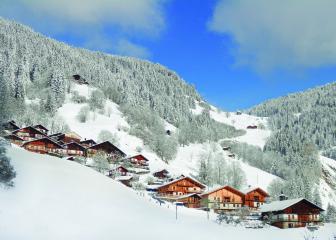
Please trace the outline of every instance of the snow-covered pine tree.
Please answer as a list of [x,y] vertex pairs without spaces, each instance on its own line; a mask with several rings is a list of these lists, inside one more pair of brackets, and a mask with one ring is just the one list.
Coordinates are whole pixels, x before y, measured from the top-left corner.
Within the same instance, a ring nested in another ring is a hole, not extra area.
[[6,150],[5,146],[6,144],[4,140],[2,139],[0,139],[0,184],[5,185],[3,186],[9,187],[14,186],[13,178],[14,179],[16,175],[16,173],[13,167],[10,163],[10,159],[6,156]]

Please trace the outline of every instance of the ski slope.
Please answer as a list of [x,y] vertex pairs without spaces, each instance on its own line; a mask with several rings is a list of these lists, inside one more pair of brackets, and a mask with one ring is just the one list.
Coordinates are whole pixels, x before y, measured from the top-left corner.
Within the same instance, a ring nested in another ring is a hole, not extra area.
[[[305,228],[281,230],[276,228],[270,227],[262,229],[246,229],[242,227],[222,226],[215,223],[213,219],[207,220],[205,212],[181,207],[178,210],[178,217],[176,221],[174,208],[156,204],[111,179],[100,174],[89,168],[73,162],[49,156],[32,153],[18,148],[13,147],[8,149],[8,153],[17,172],[17,177],[15,181],[15,187],[11,189],[0,188],[0,239],[9,240],[38,240],[69,239],[74,240],[97,239],[101,240],[108,239],[148,239],[192,239],[201,240],[208,239],[212,240],[223,239],[223,236],[234,236],[235,240],[246,239],[254,239],[281,240],[285,239],[302,240],[304,235],[311,234]],[[330,240],[335,232],[335,225],[326,225],[313,234],[320,240]]]

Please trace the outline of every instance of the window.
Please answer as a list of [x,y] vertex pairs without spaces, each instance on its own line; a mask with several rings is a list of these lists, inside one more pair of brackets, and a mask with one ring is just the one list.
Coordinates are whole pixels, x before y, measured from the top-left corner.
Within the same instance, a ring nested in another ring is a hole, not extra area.
[[224,197],[224,201],[226,202],[230,202],[230,198],[228,197]]
[[255,202],[259,202],[259,196],[254,196],[254,200]]

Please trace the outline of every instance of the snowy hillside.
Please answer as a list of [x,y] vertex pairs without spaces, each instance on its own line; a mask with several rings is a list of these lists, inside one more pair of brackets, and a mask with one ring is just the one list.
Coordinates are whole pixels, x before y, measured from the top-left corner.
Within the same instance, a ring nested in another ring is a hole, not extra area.
[[[175,159],[169,162],[169,165],[165,162],[145,145],[141,139],[131,135],[125,130],[131,128],[118,108],[118,105],[108,100],[106,103],[105,109],[110,108],[110,117],[96,112],[90,112],[89,120],[84,123],[80,123],[76,117],[80,109],[84,105],[74,103],[70,101],[70,96],[68,95],[65,103],[62,107],[58,109],[58,115],[62,116],[71,129],[80,135],[84,138],[90,138],[97,139],[98,135],[101,130],[107,130],[117,135],[119,140],[118,146],[125,152],[131,156],[139,153],[135,150],[139,147],[143,150],[140,152],[149,159],[150,172],[154,172],[165,168],[175,176],[182,174],[188,174],[197,175],[197,171],[199,163],[199,158],[202,151],[207,147],[207,143],[199,144],[191,144],[187,146],[179,146]],[[239,161],[246,176],[246,185],[259,186],[266,189],[272,180],[277,178],[277,177],[256,168],[250,166],[243,162]],[[238,125],[240,115],[236,118],[232,113],[232,118],[237,120],[237,127],[244,128],[246,124],[259,123],[260,119],[245,115],[241,116],[244,122]],[[87,97],[95,89],[84,85],[73,84],[72,91],[78,91],[80,95]],[[247,132],[247,134],[258,136],[264,134],[265,130],[251,130],[251,133]],[[174,132],[176,128],[170,124],[166,123],[166,128]],[[225,121],[223,115],[218,115],[216,121]],[[254,142],[251,136],[249,144],[259,144],[263,142]],[[226,158],[230,161],[238,161],[228,157]]]
[[335,206],[336,202],[336,161],[332,159],[324,157],[325,156],[320,156],[320,158],[322,165],[323,176],[320,182],[320,191],[323,204],[325,208],[329,203]]
[[[225,236],[235,236],[236,240],[245,239],[259,239],[278,240],[282,239],[301,240],[310,234],[305,228],[281,230],[273,227],[258,230],[239,227],[220,226],[213,222],[213,219],[207,220],[205,212],[184,208],[178,208],[178,220],[175,220],[175,209],[170,205],[159,205],[149,198],[140,196],[130,189],[88,168],[76,163],[49,156],[31,153],[14,147],[7,150],[18,175],[15,181],[16,187],[8,190],[0,189],[0,239],[10,240],[15,239],[35,240],[44,239],[71,239],[75,240],[94,239],[159,239],[184,239],[188,238],[201,240],[208,239],[216,240],[221,239]],[[326,225],[313,234],[320,240],[330,240],[335,232],[335,225]]]
[[[271,131],[267,129],[267,118],[264,118],[246,114],[242,113],[238,116],[237,113],[232,112],[226,113],[228,112],[218,111],[217,109],[213,109],[210,113],[212,118],[219,122],[234,126],[237,129],[241,129],[247,132],[242,136],[235,138],[235,140],[263,148],[267,139],[271,135]],[[259,126],[263,126],[263,130],[259,127],[256,129],[247,129],[247,127],[252,125]]]

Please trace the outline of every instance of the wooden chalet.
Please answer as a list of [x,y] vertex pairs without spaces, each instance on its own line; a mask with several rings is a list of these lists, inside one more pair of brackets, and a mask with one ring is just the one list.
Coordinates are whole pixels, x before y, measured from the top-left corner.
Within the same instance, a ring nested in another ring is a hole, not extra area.
[[11,119],[11,121],[4,123],[1,124],[1,128],[5,130],[7,130],[11,132],[15,130],[21,129],[20,128],[13,119],[12,121]]
[[126,169],[126,168],[122,166],[120,166],[116,167],[116,168],[109,171],[109,175],[110,177],[117,176],[127,176],[129,173],[128,169]]
[[41,132],[42,132],[47,135],[49,131],[47,128],[40,124],[36,125],[33,126],[33,127]]
[[86,151],[86,148],[80,144],[76,142],[70,142],[72,143],[68,143],[64,145],[63,144],[64,152],[65,154],[69,156],[84,156]]
[[167,201],[174,202],[183,203],[183,205],[189,208],[200,208],[201,206],[201,199],[202,199],[199,194],[195,193],[189,193],[191,194],[181,195],[177,195],[171,196],[169,195],[160,197],[161,200],[165,200]]
[[22,128],[21,128],[14,131],[11,133],[21,138],[25,141],[31,141],[33,140],[47,137],[47,135],[39,130],[31,126],[26,127]]
[[229,152],[228,157],[233,158],[235,158],[235,154],[231,153],[230,154]]
[[236,189],[232,187],[228,186],[222,186],[222,187],[212,190],[201,195],[202,199],[202,206],[205,208],[212,209],[217,212],[223,212],[234,211],[239,209],[243,207],[244,201],[244,193],[243,193]]
[[12,143],[15,144],[19,146],[21,146],[24,141],[23,139],[18,136],[17,136],[13,134],[9,134],[11,135],[7,135],[3,137]]
[[107,154],[108,156],[108,157],[112,158],[112,160],[118,159],[126,156],[127,155],[109,141],[105,141],[105,142],[100,143],[87,148],[87,156],[90,157],[94,156],[97,152],[101,151]]
[[48,136],[57,142],[59,142],[61,144],[65,144],[69,143],[74,142],[80,143],[81,141],[81,136],[74,132],[70,132],[66,133],[58,133],[50,135]]
[[149,160],[145,157],[142,155],[140,154],[129,158],[130,162],[133,164],[140,166],[148,166],[148,162]]
[[263,218],[268,220],[272,225],[281,228],[293,228],[309,226],[314,225],[319,225],[321,222],[320,213],[324,210],[315,204],[303,198],[296,199],[292,199],[288,200],[276,201],[266,204],[262,205],[260,208]]
[[153,176],[160,179],[164,179],[169,178],[169,174],[168,170],[164,169],[153,173]]
[[157,188],[157,191],[160,196],[169,196],[179,195],[179,196],[193,193],[197,193],[199,194],[203,192],[206,187],[205,185],[190,177],[183,177],[170,182],[163,185]]
[[266,202],[266,200],[269,196],[269,194],[265,191],[262,189],[258,187],[254,188],[249,188],[242,191],[245,195],[244,200],[244,206],[246,206],[253,209],[257,209]]
[[87,140],[86,138],[85,140],[81,141],[80,144],[85,147],[87,148],[97,144],[94,140],[90,139]]
[[24,148],[29,151],[38,153],[43,154],[61,154],[63,151],[63,147],[54,141],[49,138],[45,137],[46,138],[37,139],[23,143],[22,146]]
[[66,143],[68,143],[75,142],[80,143],[81,139],[81,136],[74,132],[69,132],[67,133],[64,134],[64,137],[61,138],[60,141],[62,141]]
[[118,181],[128,187],[131,187],[132,186],[133,176],[118,176],[120,177],[116,177],[115,180]]
[[259,128],[255,125],[251,125],[247,126],[247,129],[255,129]]

